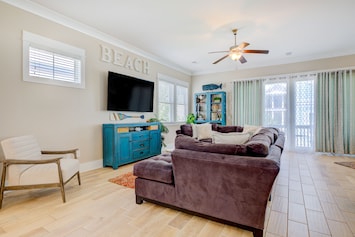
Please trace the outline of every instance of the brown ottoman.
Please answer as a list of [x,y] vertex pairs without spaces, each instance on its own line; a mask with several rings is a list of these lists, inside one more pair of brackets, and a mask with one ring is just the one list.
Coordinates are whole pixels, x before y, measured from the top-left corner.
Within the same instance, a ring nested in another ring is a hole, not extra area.
[[171,184],[173,183],[173,175],[171,159],[171,155],[169,154],[161,154],[145,160],[139,162],[134,165],[133,170],[133,174],[138,177],[143,179],[152,180],[164,183]]

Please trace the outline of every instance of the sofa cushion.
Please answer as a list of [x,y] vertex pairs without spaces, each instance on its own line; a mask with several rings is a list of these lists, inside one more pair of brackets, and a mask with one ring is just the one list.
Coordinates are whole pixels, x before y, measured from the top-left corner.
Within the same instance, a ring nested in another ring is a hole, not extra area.
[[266,128],[262,128],[260,131],[260,132],[267,131],[273,133],[274,137],[274,141],[276,141],[278,137],[280,131],[276,128],[270,127],[264,127]]
[[250,155],[255,156],[267,156],[269,153],[269,143],[264,141],[255,141],[249,140],[245,145],[247,149],[247,153]]
[[245,145],[247,146],[248,154],[255,156],[267,156],[269,152],[269,148],[271,145],[273,140],[273,135],[261,133],[256,133],[258,134],[253,135]]
[[173,174],[171,160],[171,155],[169,154],[163,154],[156,156],[139,162],[134,165],[133,169],[133,173],[134,175],[144,179],[153,180],[164,183],[171,184],[173,183]]
[[281,150],[282,151],[283,151],[285,142],[285,136],[284,132],[281,131],[278,135],[278,136],[274,144],[274,145],[278,146]]
[[178,149],[183,149],[197,151],[216,153],[224,154],[239,155],[246,155],[247,153],[247,149],[245,145],[225,144],[218,144],[199,141],[191,137],[182,134],[177,136],[175,140],[175,148]]
[[243,127],[239,126],[224,126],[216,124],[216,126],[212,129],[214,130],[221,133],[240,132],[244,131],[243,130]]
[[186,136],[191,136],[192,138],[193,134],[192,125],[190,124],[182,124],[180,127],[181,134],[188,135]]
[[266,140],[266,136],[269,140],[271,145],[272,144],[274,143],[274,134],[266,129],[261,129],[258,133],[253,136],[258,136],[258,139],[262,138],[264,141],[264,137]]
[[[213,123],[214,124],[211,124],[212,131],[217,131],[222,133],[237,132],[241,132],[243,131],[243,127],[239,126],[229,126],[221,125]],[[176,134],[181,134],[193,137],[193,127],[192,129],[193,124],[183,124],[181,125],[180,126],[180,130],[178,130],[177,129]]]
[[247,125],[244,125],[243,130],[244,133],[250,133],[252,135],[256,134],[262,127],[261,126],[249,125],[245,124]]
[[214,131],[212,133],[212,141],[213,143],[222,144],[235,144],[235,145],[239,144],[243,144],[249,140],[250,134],[248,133],[232,132],[226,133],[222,133]]
[[203,139],[207,139],[212,138],[212,125],[209,123],[205,123],[201,124],[192,124],[192,130],[193,136],[191,137],[197,138],[199,140]]
[[282,151],[282,149],[275,145],[272,145],[269,150],[269,156],[268,154],[267,158],[274,161],[278,164],[280,164],[280,159]]

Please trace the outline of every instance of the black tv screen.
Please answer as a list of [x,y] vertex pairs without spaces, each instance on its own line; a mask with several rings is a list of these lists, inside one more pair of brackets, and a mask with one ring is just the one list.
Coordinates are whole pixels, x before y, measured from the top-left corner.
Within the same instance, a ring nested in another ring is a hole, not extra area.
[[121,74],[116,73],[109,71],[108,74],[108,83],[107,106],[107,110],[114,111],[122,111],[145,112],[153,112],[154,92],[154,82],[144,80]]

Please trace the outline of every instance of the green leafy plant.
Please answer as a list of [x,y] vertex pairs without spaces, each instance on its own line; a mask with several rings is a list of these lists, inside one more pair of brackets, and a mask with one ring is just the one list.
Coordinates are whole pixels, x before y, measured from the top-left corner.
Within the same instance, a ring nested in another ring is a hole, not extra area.
[[[149,122],[158,122],[159,124],[159,128],[160,126],[161,133],[168,133],[169,131],[168,127],[167,127],[163,124],[161,120],[155,117],[153,118],[151,118],[146,121]],[[165,148],[166,146],[166,144],[164,142],[165,137],[162,134],[161,138],[162,140],[162,144]]]
[[196,119],[195,115],[193,113],[189,113],[187,117],[186,122],[187,124],[191,124],[195,123],[195,119]]

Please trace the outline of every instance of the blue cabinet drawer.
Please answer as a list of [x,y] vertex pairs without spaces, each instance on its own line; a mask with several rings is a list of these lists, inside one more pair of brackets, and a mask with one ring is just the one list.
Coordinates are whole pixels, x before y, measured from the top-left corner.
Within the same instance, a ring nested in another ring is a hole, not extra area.
[[149,149],[141,149],[143,150],[139,150],[133,151],[133,159],[138,159],[143,157],[147,157],[149,154]]
[[149,131],[144,131],[140,132],[136,132],[132,133],[132,141],[144,140],[148,140],[149,138]]
[[139,141],[133,141],[132,144],[132,148],[133,152],[135,150],[149,148],[149,140],[143,140]]

